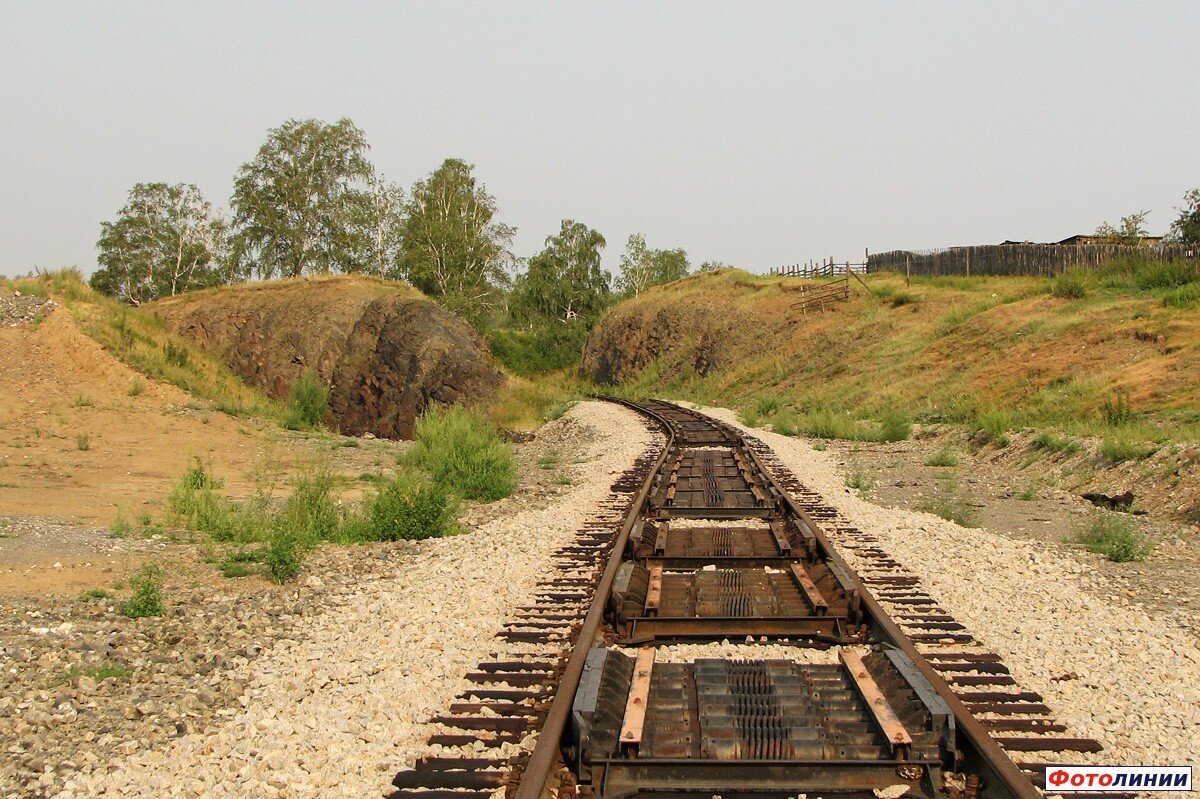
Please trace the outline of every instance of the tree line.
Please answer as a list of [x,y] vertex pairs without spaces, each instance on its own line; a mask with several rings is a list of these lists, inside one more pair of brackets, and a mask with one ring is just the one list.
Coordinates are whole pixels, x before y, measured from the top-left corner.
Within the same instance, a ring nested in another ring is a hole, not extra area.
[[[475,176],[473,165],[452,157],[407,190],[378,173],[367,156],[369,147],[363,131],[345,118],[331,124],[318,120],[290,120],[270,131],[254,158],[238,168],[228,216],[219,213],[193,184],[137,183],[113,221],[101,223],[97,269],[90,284],[102,293],[137,304],[195,289],[255,279],[287,278],[313,274],[363,274],[408,282],[483,329],[505,328],[509,335],[492,338],[500,350],[550,348],[551,361],[561,361],[613,300],[686,276],[692,268],[683,249],[650,249],[641,233],[630,236],[615,280],[600,266],[605,237],[577,220],[564,219],[558,232],[546,238],[544,249],[526,260],[511,252],[515,228],[498,220],[497,200]],[[707,261],[700,269],[713,269],[723,265]]]

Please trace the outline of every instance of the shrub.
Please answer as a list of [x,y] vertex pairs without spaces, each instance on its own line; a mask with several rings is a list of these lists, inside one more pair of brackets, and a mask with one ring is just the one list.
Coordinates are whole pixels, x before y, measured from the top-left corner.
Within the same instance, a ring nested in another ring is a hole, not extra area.
[[1100,416],[1109,427],[1117,427],[1122,426],[1132,421],[1134,414],[1127,391],[1119,390],[1103,400],[1099,409]]
[[756,401],[753,407],[753,413],[757,416],[768,416],[777,412],[781,409],[781,401],[776,397],[759,397]]
[[1068,270],[1055,278],[1053,283],[1051,292],[1054,296],[1067,299],[1081,299],[1087,296],[1087,275],[1078,270]]
[[137,397],[143,393],[145,387],[143,382],[139,379],[135,379],[131,383],[127,393],[131,397]]
[[130,535],[133,530],[132,524],[126,519],[119,508],[110,527],[110,531],[114,537],[124,537]]
[[73,404],[77,407],[90,407],[94,405],[92,398],[88,395],[84,393],[80,393],[74,398]]
[[865,498],[872,486],[873,482],[870,477],[858,462],[852,462],[849,469],[846,474],[844,482],[847,487],[856,491],[860,496]]
[[1164,306],[1191,309],[1200,307],[1200,283],[1192,283],[1177,288],[1165,294],[1162,301]]
[[1114,435],[1104,437],[1101,446],[1101,453],[1104,458],[1113,463],[1118,463],[1130,460],[1140,460],[1148,457],[1157,451],[1157,446],[1149,443],[1135,440],[1125,435]]
[[1076,538],[1077,542],[1083,544],[1089,551],[1103,555],[1112,561],[1119,563],[1142,560],[1153,551],[1153,544],[1144,537],[1133,520],[1129,518],[1110,514],[1104,514],[1094,519],[1087,529]]
[[932,455],[925,461],[925,465],[935,467],[953,467],[958,465],[960,461],[958,457],[947,447],[943,447],[942,449]]
[[189,355],[187,349],[183,346],[176,346],[173,342],[168,340],[164,346],[164,358],[167,363],[182,368],[186,368],[189,363]]
[[299,571],[302,558],[301,547],[297,539],[297,532],[284,524],[277,524],[271,534],[262,558],[272,581],[281,584],[293,578]]
[[417,540],[451,534],[456,531],[457,504],[452,494],[436,482],[416,473],[401,472],[377,495],[368,502],[365,536],[373,540],[389,541],[404,540]]
[[310,547],[322,540],[330,539],[336,534],[340,519],[339,509],[332,495],[333,479],[329,472],[319,471],[298,479],[291,494],[274,521],[274,527],[287,529],[302,547]]
[[787,436],[795,436],[800,434],[799,420],[795,413],[788,409],[784,409],[777,413],[772,420],[771,427],[774,433]]
[[291,388],[287,399],[284,420],[284,428],[291,430],[317,429],[321,424],[327,408],[330,389],[313,369],[306,367]]
[[124,615],[130,618],[140,618],[163,615],[164,610],[161,583],[161,571],[157,566],[148,565],[143,567],[130,578],[130,584],[132,592],[130,599],[122,604],[121,611]]
[[879,441],[890,442],[906,440],[911,436],[912,419],[909,415],[901,411],[890,410],[882,414]]
[[897,291],[890,297],[890,304],[894,307],[900,307],[909,304],[915,303],[918,299],[912,294],[905,291]]
[[76,437],[77,450],[86,451],[90,449],[90,433],[79,433]]
[[857,423],[845,414],[822,408],[808,413],[801,417],[800,428],[802,433],[815,438],[857,440],[860,436]]
[[1008,412],[993,410],[984,413],[976,418],[975,432],[980,433],[989,441],[993,442],[1002,447],[1008,446],[1009,440],[1006,434],[1012,425],[1012,417]]
[[493,426],[480,414],[456,405],[449,407],[433,406],[416,421],[416,439],[412,448],[402,459],[406,464],[422,469],[432,475],[435,481],[469,500],[492,501],[508,496],[516,486],[516,465],[510,447],[503,442]]

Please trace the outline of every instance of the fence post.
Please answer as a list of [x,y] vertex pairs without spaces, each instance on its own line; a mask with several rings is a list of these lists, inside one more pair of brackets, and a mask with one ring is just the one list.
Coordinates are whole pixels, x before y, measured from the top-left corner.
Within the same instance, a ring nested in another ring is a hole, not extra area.
[[906,256],[906,286],[911,286],[911,253]]
[[968,246],[966,253],[966,276],[970,278],[971,272],[971,250]]

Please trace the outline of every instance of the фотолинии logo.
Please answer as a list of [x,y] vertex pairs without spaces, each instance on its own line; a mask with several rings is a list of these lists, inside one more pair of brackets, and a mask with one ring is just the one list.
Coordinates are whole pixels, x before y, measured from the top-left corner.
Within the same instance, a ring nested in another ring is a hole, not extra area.
[[1131,789],[1186,792],[1192,790],[1192,766],[1167,766],[1155,767],[1133,766],[1059,766],[1047,765],[1045,791],[1050,794],[1076,792],[1127,792]]

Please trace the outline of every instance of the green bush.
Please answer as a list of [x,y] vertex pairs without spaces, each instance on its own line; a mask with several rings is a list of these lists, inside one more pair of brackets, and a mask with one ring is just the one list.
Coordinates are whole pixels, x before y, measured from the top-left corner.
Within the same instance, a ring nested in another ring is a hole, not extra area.
[[366,528],[362,533],[368,538],[381,541],[414,540],[444,536],[456,532],[457,504],[453,495],[436,482],[416,473],[401,472],[380,493],[370,500],[365,514]]
[[299,571],[302,559],[302,548],[298,540],[297,532],[283,524],[278,524],[272,532],[263,555],[263,560],[272,581],[281,584],[293,578]]
[[539,323],[528,329],[500,328],[488,330],[489,345],[496,358],[512,372],[525,377],[530,377],[571,367],[579,361],[589,330],[588,325],[576,319],[573,323]]
[[77,449],[81,451],[88,451],[90,448],[90,433],[80,433],[76,435]]
[[517,469],[511,450],[484,416],[457,405],[449,407],[433,406],[417,420],[415,445],[401,458],[405,464],[427,471],[436,482],[456,492],[465,499],[489,502],[508,496],[516,486]]
[[1087,296],[1088,288],[1088,276],[1080,270],[1069,270],[1054,278],[1051,292],[1054,296],[1069,299],[1081,299]]
[[164,609],[163,598],[161,586],[161,570],[154,566],[148,565],[143,567],[130,578],[130,584],[132,591],[131,598],[122,604],[121,611],[124,615],[130,618],[140,618],[163,615]]
[[1109,427],[1120,427],[1132,421],[1134,414],[1127,391],[1118,390],[1102,402],[1099,409],[1100,416]]
[[284,428],[291,430],[308,430],[320,428],[326,411],[330,390],[313,369],[306,367],[291,388],[287,399],[284,417]]
[[189,355],[187,349],[183,346],[176,346],[172,341],[166,341],[164,348],[164,358],[167,363],[182,368],[186,368],[189,363]]
[[1200,307],[1200,283],[1190,283],[1167,292],[1163,297],[1163,306],[1189,309]]
[[933,467],[953,467],[958,465],[960,461],[958,457],[947,447],[943,448],[926,459],[925,465]]
[[802,415],[800,422],[800,429],[803,434],[811,437],[829,439],[857,440],[861,437],[858,423],[845,414],[836,412],[826,408],[821,408]]
[[1075,539],[1092,552],[1103,555],[1112,561],[1119,563],[1144,560],[1153,550],[1153,544],[1144,537],[1133,520],[1129,518],[1112,514],[1103,514],[1092,521],[1088,528]]
[[781,409],[782,405],[778,397],[765,396],[757,399],[753,407],[753,413],[758,416],[768,416],[777,412]]
[[134,379],[131,383],[127,393],[131,397],[136,397],[142,394],[145,387],[143,382],[139,379]]
[[783,409],[774,416],[771,423],[772,430],[776,433],[787,436],[794,436],[799,435],[800,431],[799,420],[796,414],[789,409]]
[[911,436],[912,421],[909,415],[901,411],[889,410],[882,415],[880,433],[878,440],[885,442],[892,442],[906,440]]
[[926,498],[920,505],[921,509],[966,528],[976,528],[980,526],[979,516],[977,512],[959,492],[953,484],[948,480],[938,487],[933,496]]
[[917,302],[917,298],[911,293],[904,291],[897,291],[890,297],[890,304],[894,307],[899,307]]
[[987,440],[995,443],[1002,447],[1009,445],[1009,440],[1006,434],[1012,427],[1012,415],[1004,411],[993,410],[981,414],[976,418],[974,432],[983,435]]
[[274,520],[273,527],[287,529],[302,547],[311,547],[321,541],[334,538],[338,530],[341,515],[336,501],[333,496],[333,478],[326,470],[299,477],[291,494]]

